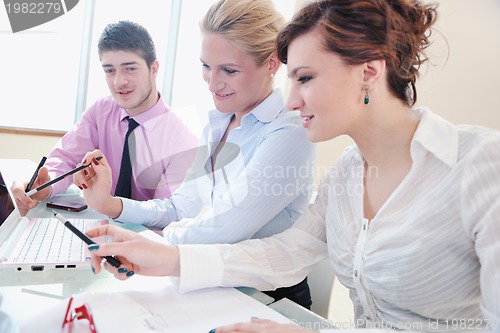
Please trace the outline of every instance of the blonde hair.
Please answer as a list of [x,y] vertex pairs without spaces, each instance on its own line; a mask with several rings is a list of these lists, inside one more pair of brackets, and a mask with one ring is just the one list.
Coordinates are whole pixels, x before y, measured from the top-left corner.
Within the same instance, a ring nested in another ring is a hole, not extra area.
[[201,33],[214,33],[218,34],[232,42],[242,51],[252,56],[259,65],[264,64],[269,58],[272,53],[276,51],[276,38],[279,32],[284,25],[285,21],[284,17],[277,11],[272,0],[220,0],[211,7],[205,15],[200,24]]

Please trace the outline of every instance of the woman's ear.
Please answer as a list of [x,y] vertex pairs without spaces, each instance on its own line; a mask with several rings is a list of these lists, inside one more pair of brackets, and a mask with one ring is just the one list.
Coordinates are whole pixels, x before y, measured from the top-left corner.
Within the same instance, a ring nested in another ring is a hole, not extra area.
[[273,52],[269,57],[267,63],[267,69],[271,77],[275,75],[279,68],[281,64],[280,60],[279,60],[276,52]]
[[366,62],[365,65],[363,79],[363,85],[367,85],[371,87],[377,84],[378,81],[385,77],[386,61],[382,59],[378,60],[374,60]]

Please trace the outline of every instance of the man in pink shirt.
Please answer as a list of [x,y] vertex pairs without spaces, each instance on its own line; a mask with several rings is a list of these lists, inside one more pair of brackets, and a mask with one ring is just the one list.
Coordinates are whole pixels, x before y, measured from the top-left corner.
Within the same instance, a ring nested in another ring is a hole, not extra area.
[[[82,160],[87,152],[98,149],[103,152],[113,171],[112,190],[114,194],[119,177],[125,136],[129,126],[129,117],[138,124],[128,141],[132,168],[131,187],[131,198],[137,200],[169,197],[184,179],[185,173],[192,163],[194,148],[198,142],[196,138],[164,102],[156,87],[156,78],[159,66],[153,42],[148,32],[140,25],[127,21],[121,21],[107,26],[99,39],[98,50],[105,76],[111,95],[97,101],[85,111],[81,118],[68,133],[63,136],[52,150],[32,187],[32,189],[76,167]],[[11,188],[18,206],[23,214],[33,208],[41,201],[66,191],[72,183],[72,177],[68,177],[38,192],[30,197],[24,195],[28,181],[15,181]]]

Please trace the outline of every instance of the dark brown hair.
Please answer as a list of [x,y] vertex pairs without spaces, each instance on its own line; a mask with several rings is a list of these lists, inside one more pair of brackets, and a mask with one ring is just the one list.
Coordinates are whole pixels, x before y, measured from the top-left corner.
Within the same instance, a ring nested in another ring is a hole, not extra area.
[[144,59],[149,69],[151,69],[151,65],[156,59],[156,50],[152,38],[146,29],[140,25],[136,23],[128,21],[118,21],[120,22],[110,24],[106,26],[101,35],[98,42],[98,53],[100,58],[104,52],[111,51],[119,51],[134,52]]
[[347,65],[357,65],[368,61],[381,59],[385,59],[388,73],[387,78],[390,90],[397,98],[413,106],[417,98],[415,83],[419,73],[420,66],[428,59],[423,52],[429,45],[430,28],[437,19],[436,4],[423,4],[417,0],[324,0],[313,2],[307,5],[298,12],[280,33],[277,40],[278,55],[281,61],[286,64],[289,44],[296,38],[305,33],[317,28],[323,37],[325,49],[339,55]]

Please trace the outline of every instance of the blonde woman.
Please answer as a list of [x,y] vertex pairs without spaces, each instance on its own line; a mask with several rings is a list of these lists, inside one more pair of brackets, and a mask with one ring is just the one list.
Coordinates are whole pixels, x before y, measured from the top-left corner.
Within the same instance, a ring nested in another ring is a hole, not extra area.
[[[209,122],[203,134],[202,148],[188,178],[170,198],[140,202],[110,195],[111,170],[104,157],[100,162],[93,158],[103,154],[94,150],[82,163],[94,163],[88,175],[80,174],[75,177],[75,184],[85,188],[84,193],[87,203],[96,210],[120,221],[140,223],[150,227],[163,228],[163,235],[170,244],[230,243],[252,238],[265,238],[290,228],[305,209],[308,202],[315,148],[309,141],[298,112],[290,112],[284,107],[285,100],[281,91],[273,88],[274,77],[281,63],[277,56],[275,40],[285,21],[275,8],[272,0],[221,0],[212,6],[201,22],[202,40],[201,54],[202,74],[212,95],[216,109],[209,112]],[[280,288],[266,292],[277,300],[286,297],[308,308],[311,304],[309,289],[305,278]]]

